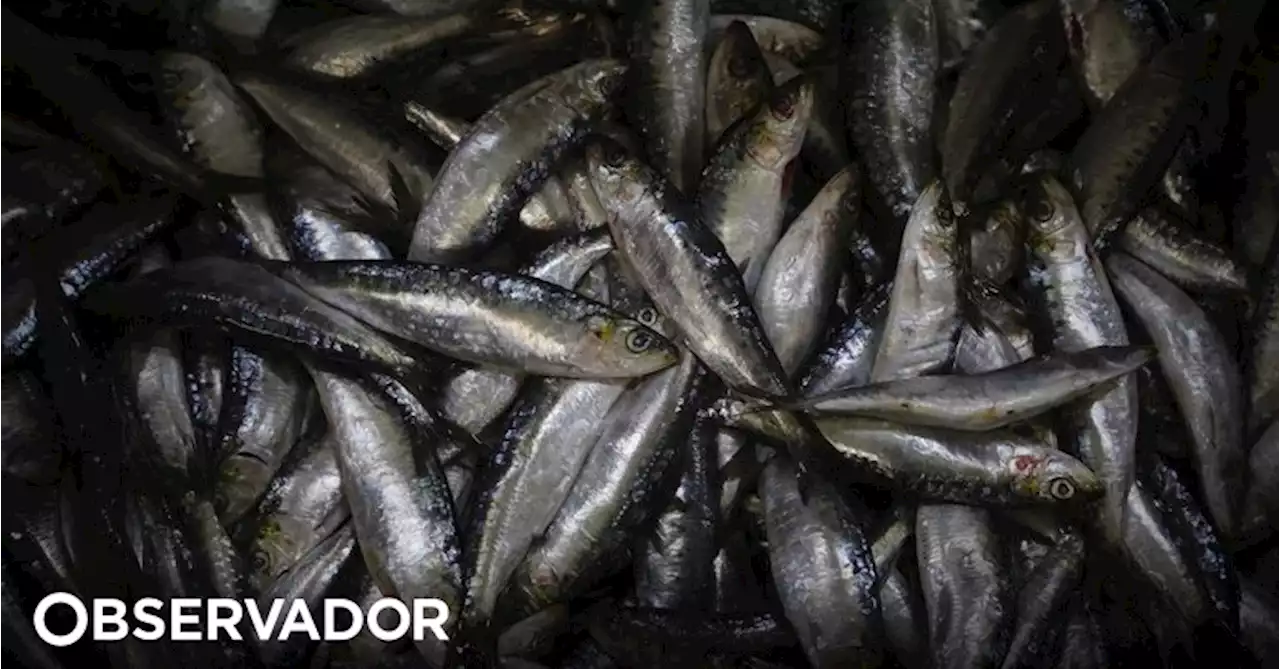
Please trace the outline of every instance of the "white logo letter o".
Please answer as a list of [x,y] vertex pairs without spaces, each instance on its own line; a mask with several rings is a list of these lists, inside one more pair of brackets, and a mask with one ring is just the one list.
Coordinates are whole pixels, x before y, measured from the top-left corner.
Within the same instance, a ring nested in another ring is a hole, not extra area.
[[[34,626],[39,637],[48,644],[55,647],[65,647],[77,642],[83,635],[87,629],[89,621],[87,609],[81,601],[75,596],[65,592],[57,592],[49,595],[42,599],[34,611]],[[60,635],[55,634],[48,629],[45,618],[49,609],[56,604],[63,604],[69,606],[76,615],[76,622],[73,628],[69,633]]]

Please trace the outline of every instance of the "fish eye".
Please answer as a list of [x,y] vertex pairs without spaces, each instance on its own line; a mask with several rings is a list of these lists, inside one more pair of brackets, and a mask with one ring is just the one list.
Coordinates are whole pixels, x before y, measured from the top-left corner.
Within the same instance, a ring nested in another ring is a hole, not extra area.
[[735,54],[730,59],[728,65],[728,70],[729,74],[736,78],[746,78],[750,73],[750,68],[747,59],[740,54]]
[[251,559],[253,570],[260,572],[267,571],[270,565],[270,559],[265,550],[259,549],[254,552]]
[[794,106],[789,98],[783,97],[774,100],[770,106],[773,116],[779,120],[788,120],[794,115],[795,111]]
[[1037,198],[1028,204],[1028,213],[1037,221],[1042,223],[1051,220],[1054,214],[1054,208],[1048,200],[1043,198]]
[[1065,478],[1059,477],[1050,481],[1049,488],[1049,492],[1055,499],[1062,500],[1066,500],[1072,498],[1075,493],[1075,487],[1073,483]]
[[634,353],[640,353],[648,349],[653,344],[653,337],[646,332],[638,329],[629,332],[624,343],[630,351]]
[[600,76],[594,82],[594,87],[598,95],[606,99],[613,96],[615,89],[615,78],[611,76]]
[[626,161],[627,155],[625,150],[619,145],[615,143],[609,143],[604,147],[603,156],[605,164],[611,167],[620,167]]
[[658,315],[655,309],[651,307],[645,307],[638,312],[637,319],[643,324],[647,326],[651,326],[655,324],[658,318]]

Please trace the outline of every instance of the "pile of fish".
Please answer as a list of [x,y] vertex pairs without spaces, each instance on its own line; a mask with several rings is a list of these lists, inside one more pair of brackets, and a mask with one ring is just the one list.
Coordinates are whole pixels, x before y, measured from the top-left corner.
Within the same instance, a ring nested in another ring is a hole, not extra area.
[[[1269,666],[1277,660],[1277,217],[1275,5],[1257,0],[679,0],[500,2],[473,0],[222,0],[36,4],[6,9],[3,254],[4,655],[23,666],[602,667],[944,667]],[[44,645],[31,626],[34,604],[51,591],[121,599],[195,597],[304,601],[438,598],[450,607],[449,640],[309,639]]]

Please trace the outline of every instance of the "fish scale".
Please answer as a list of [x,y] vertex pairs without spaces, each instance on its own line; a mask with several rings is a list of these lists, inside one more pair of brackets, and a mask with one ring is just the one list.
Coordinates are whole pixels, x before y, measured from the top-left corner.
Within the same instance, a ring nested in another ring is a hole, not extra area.
[[[1280,644],[1274,598],[1277,522],[1275,206],[1274,43],[1259,2],[1204,3],[1139,0],[579,0],[536,7],[517,0],[213,0],[144,14],[109,2],[55,12],[6,6],[15,37],[6,49],[4,151],[4,425],[0,464],[10,489],[3,553],[5,651],[36,666],[489,667],[787,667],[1095,667],[1130,664],[1268,666]],[[326,599],[349,598],[365,614],[382,599],[441,599],[450,640],[276,637],[289,609],[280,610],[269,640],[44,644],[31,614],[51,591],[118,597],[221,597],[305,606],[320,627]]]

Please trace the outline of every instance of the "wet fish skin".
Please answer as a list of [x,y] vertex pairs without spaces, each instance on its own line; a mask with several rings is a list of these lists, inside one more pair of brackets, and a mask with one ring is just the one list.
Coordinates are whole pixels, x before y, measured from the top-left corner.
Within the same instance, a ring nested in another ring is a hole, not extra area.
[[987,202],[998,199],[1012,187],[1018,175],[1039,172],[1060,173],[1066,158],[1059,151],[1046,147],[1066,131],[1085,114],[1086,108],[1079,85],[1073,76],[1063,73],[1058,76],[1052,92],[1045,94],[1041,110],[1036,116],[1026,119],[1004,146],[1000,156],[982,169],[982,174],[975,185],[973,199],[977,202]]
[[1080,398],[1147,363],[1154,355],[1150,349],[1135,347],[1097,347],[1073,353],[1055,353],[1000,369],[967,375],[924,376],[844,389],[806,399],[796,406],[821,413],[872,417],[896,422],[969,431],[987,431],[1030,419]]
[[1072,599],[1076,596],[1084,567],[1084,539],[1079,533],[1064,533],[1043,560],[1021,584],[1015,607],[1014,625],[1008,650],[1000,665],[1005,668],[1042,666],[1053,654],[1054,630],[1063,626],[1061,616],[1069,612]]
[[396,373],[407,373],[418,365],[416,360],[399,346],[343,312],[328,306],[289,282],[274,276],[257,264],[210,256],[180,263],[122,284],[100,287],[87,299],[86,306],[93,310],[133,318],[144,318],[177,326],[216,326],[221,329],[299,346],[318,355],[358,364],[363,363]]
[[604,119],[611,111],[627,70],[623,63],[610,59],[589,60],[534,82],[531,95],[522,90],[511,94],[474,123],[441,168],[437,180],[419,213],[409,254],[411,261],[449,262],[472,258],[498,235],[505,217],[518,211],[533,192],[546,180],[553,164],[584,137],[593,123]]
[[883,625],[877,588],[876,566],[867,538],[833,488],[823,484],[813,484],[803,498],[798,487],[796,466],[778,456],[766,465],[760,484],[773,573],[786,616],[795,630],[810,663],[816,667],[848,666],[848,662],[875,664],[880,656]]
[[[271,601],[279,599],[290,602],[304,600],[309,608],[319,608],[349,559],[359,559],[356,549],[354,528],[347,523],[315,546],[298,560],[295,566],[273,582],[271,587],[260,594],[258,600],[260,610],[268,610]],[[269,640],[261,645],[259,653],[267,667],[294,666],[316,642],[303,635],[291,635],[286,641]]]
[[4,522],[9,528],[3,544],[6,578],[13,574],[8,570],[13,569],[48,592],[75,592],[79,590],[73,580],[71,559],[63,540],[60,491],[56,486],[43,481],[31,482],[6,475],[3,482],[22,494],[10,498],[13,503],[4,513]]
[[589,146],[587,154],[597,192],[610,215],[609,229],[622,258],[661,312],[680,333],[689,349],[730,387],[742,392],[778,396],[788,394],[786,377],[750,303],[749,293],[724,246],[676,189],[615,142],[604,141]]
[[593,637],[607,650],[618,656],[632,658],[632,662],[644,664],[693,660],[719,650],[740,654],[769,650],[794,644],[794,636],[780,617],[770,613],[726,614],[703,614],[649,607],[619,606],[592,619],[590,630]]
[[853,32],[848,41],[842,77],[850,91],[846,109],[848,131],[866,168],[868,178],[897,222],[904,223],[925,190],[938,175],[934,152],[934,86],[941,65],[934,4],[926,0],[892,1],[877,0],[855,4],[850,21]]
[[125,403],[133,412],[129,427],[133,433],[132,446],[138,450],[131,454],[135,466],[153,476],[165,487],[167,494],[180,496],[182,492],[197,482],[201,473],[194,429],[186,399],[180,340],[174,330],[160,330],[133,342],[127,351],[124,372]]
[[[95,285],[112,275],[144,246],[179,223],[179,214],[174,209],[177,200],[171,196],[122,205],[102,204],[90,211],[74,229],[83,231],[84,237],[67,252],[54,251],[67,245],[62,239],[51,238],[44,241],[44,248],[58,260],[58,280],[63,292],[69,299],[76,300]],[[3,303],[3,362],[11,364],[24,357],[36,344],[40,327],[35,306],[36,292],[30,276],[15,276],[5,283]]]
[[838,453],[846,462],[903,490],[936,501],[1006,506],[1081,504],[1097,497],[1101,491],[1100,480],[1078,460],[1033,440],[1002,431],[970,433],[894,424],[866,419],[819,417],[814,422]]
[[764,55],[746,23],[736,20],[728,26],[714,48],[707,65],[706,122],[706,142],[709,149],[713,149],[725,131],[767,98],[773,89],[773,81]]
[[966,61],[951,99],[941,149],[943,174],[954,205],[966,211],[979,174],[978,165],[988,161],[1003,148],[1003,144],[1014,136],[1017,128],[1040,112],[1043,98],[1054,91],[1058,66],[1065,56],[1067,48],[1065,37],[1057,22],[1056,3],[1052,0],[1037,0],[1012,9],[1000,19],[975,47]]
[[204,5],[203,19],[228,38],[234,47],[244,53],[252,53],[256,51],[257,43],[264,35],[279,4],[279,0],[215,0]]
[[990,0],[942,0],[935,3],[939,35],[941,42],[941,58],[944,67],[950,69],[963,62],[969,53],[994,26],[1005,9],[1001,3]]
[[571,16],[563,13],[528,10],[512,10],[496,12],[472,11],[424,17],[407,17],[391,15],[362,15],[332,20],[290,36],[283,45],[286,64],[297,69],[338,79],[349,79],[372,76],[377,70],[413,53],[483,29],[488,39],[511,38],[520,35],[536,35]]
[[289,244],[287,256],[303,260],[336,260],[392,258],[391,247],[401,253],[407,246],[410,232],[397,223],[394,212],[385,209],[366,197],[300,148],[292,139],[277,131],[268,134],[265,143],[266,158],[264,170],[271,187],[266,197],[275,223]]
[[970,266],[976,277],[997,285],[1007,283],[1021,267],[1021,257],[1026,235],[1026,221],[1019,202],[1015,199],[1008,199],[995,204],[982,226],[976,226],[969,232]]
[[221,173],[260,179],[263,174],[262,129],[251,108],[223,72],[210,61],[197,54],[175,51],[159,55],[160,83],[171,120],[186,152],[197,162],[207,168]]
[[[311,369],[334,437],[344,497],[347,501],[360,550],[378,587],[384,594],[406,600],[428,597],[441,599],[451,610],[461,610],[464,587],[461,571],[461,549],[451,494],[432,447],[437,435],[419,433],[420,427],[406,423],[403,415],[390,399],[358,381]],[[431,666],[443,666],[446,648],[431,634],[414,644]],[[452,628],[456,619],[446,622]]]
[[765,54],[778,56],[798,66],[803,66],[820,57],[827,48],[827,42],[823,34],[809,26],[782,18],[758,14],[715,13],[710,16],[707,45],[717,45],[730,25],[736,22],[742,22],[749,28],[755,40]]
[[1227,536],[1234,536],[1243,486],[1242,467],[1245,457],[1239,418],[1243,413],[1239,376],[1226,343],[1214,325],[1192,299],[1158,273],[1126,255],[1114,252],[1106,261],[1108,272],[1117,291],[1137,316],[1156,346],[1158,360],[1180,408],[1192,439],[1193,455],[1206,503],[1217,527]]
[[629,533],[646,526],[658,509],[653,508],[652,497],[670,482],[669,472],[681,439],[686,437],[701,403],[703,373],[694,356],[686,354],[679,365],[646,379],[623,395],[609,411],[605,424],[564,502],[546,530],[542,541],[531,551],[517,571],[506,595],[510,607],[534,611],[575,596],[621,565],[614,564],[628,548]]
[[466,603],[460,617],[468,628],[481,628],[490,623],[503,590],[527,553],[537,547],[539,539],[572,489],[572,484],[593,448],[611,408],[625,390],[621,385],[587,381],[547,379],[529,383],[510,412],[500,440],[488,455],[476,484],[477,492],[469,512],[463,563],[468,586]]
[[160,139],[148,119],[141,117],[90,71],[79,65],[73,53],[68,51],[57,41],[7,9],[4,14],[9,19],[18,48],[11,52],[17,65],[31,72],[33,82],[45,96],[58,103],[61,109],[69,115],[73,125],[106,152],[120,157],[123,163],[157,178],[178,190],[206,201],[213,201],[215,189],[207,172],[188,159],[175,147]]
[[630,56],[628,113],[643,143],[646,155],[653,161],[655,167],[676,189],[690,196],[696,191],[698,175],[702,169],[705,126],[704,115],[704,100],[706,93],[706,57],[710,14],[710,0],[647,0],[634,5],[628,49]]
[[[445,382],[441,391],[440,410],[446,419],[473,433],[477,433],[507,409],[515,398],[522,378],[497,371],[476,368],[462,371]],[[577,284],[596,261],[612,250],[612,242],[602,230],[575,236],[550,245],[519,272],[570,290]]]
[[1213,524],[1205,515],[1191,492],[1176,471],[1157,455],[1145,453],[1138,469],[1139,487],[1150,495],[1153,503],[1163,515],[1165,523],[1184,559],[1193,566],[1197,584],[1204,598],[1213,609],[1220,624],[1233,633],[1238,631],[1240,596],[1238,578],[1230,555]]
[[[418,206],[425,198],[433,183],[431,166],[419,146],[391,135],[386,127],[376,125],[351,106],[300,85],[257,73],[239,73],[232,80],[273,123],[289,135],[309,154],[360,191],[363,196],[404,220],[416,216]],[[397,195],[397,182],[402,183],[407,191],[403,196]],[[400,202],[401,197],[414,201]]]
[[270,264],[271,270],[334,308],[344,310],[379,329],[457,359],[506,371],[589,379],[620,379],[641,376],[669,367],[676,360],[675,347],[649,328],[596,302],[542,280],[514,274],[408,262],[380,261],[336,261],[319,263]]
[[1154,13],[1147,3],[1133,0],[1069,0],[1060,4],[1061,16],[1071,49],[1070,53],[1077,78],[1082,82],[1091,108],[1096,110],[1106,105],[1133,73],[1152,57],[1164,44]]
[[890,292],[888,284],[881,284],[870,291],[843,323],[831,330],[825,341],[798,375],[798,388],[804,397],[817,396],[841,387],[854,387],[866,384],[870,377],[874,358],[885,323]]
[[342,483],[336,457],[335,435],[327,432],[323,437],[297,446],[272,479],[267,490],[255,506],[237,525],[233,535],[237,543],[244,546],[250,562],[250,582],[256,592],[262,593],[301,559],[303,555],[333,533],[350,515],[342,495]]
[[661,609],[710,610],[713,603],[714,562],[717,554],[717,538],[720,534],[720,502],[715,451],[718,429],[710,420],[699,418],[680,447],[683,452],[679,457],[679,482],[671,501],[659,516],[651,532],[638,540],[635,555],[636,600],[643,605]]
[[970,667],[993,666],[1004,653],[1008,643],[1008,629],[1013,597],[1000,539],[992,526],[988,509],[963,505],[927,504],[921,506],[916,515],[916,551],[920,565],[920,580],[928,619],[929,645],[935,667]]
[[553,606],[513,624],[502,632],[497,643],[497,653],[500,658],[519,657],[542,657],[552,650],[551,646],[562,634],[566,633],[570,621],[567,606]]
[[1084,669],[1091,667],[1107,666],[1107,654],[1101,630],[1095,617],[1088,609],[1081,596],[1076,596],[1071,603],[1067,619],[1061,631],[1059,643],[1059,656],[1053,666],[1058,669]]
[[1164,47],[1145,65],[1126,81],[1102,111],[1096,115],[1071,152],[1066,169],[1080,202],[1080,213],[1097,247],[1101,250],[1114,242],[1117,233],[1137,212],[1142,201],[1158,180],[1184,133],[1195,109],[1190,103],[1194,69],[1203,49],[1203,36],[1191,35]]
[[1117,247],[1155,269],[1185,289],[1198,292],[1219,293],[1241,292],[1247,289],[1246,271],[1227,251],[1200,236],[1176,215],[1157,207],[1147,207],[1131,220],[1120,233]]
[[769,255],[763,266],[755,294],[755,307],[766,333],[785,371],[792,375],[817,344],[834,302],[842,270],[847,261],[846,250],[850,230],[858,224],[861,194],[861,177],[856,167],[850,166],[831,179],[790,226]]
[[884,333],[880,337],[870,380],[874,382],[918,376],[941,369],[950,362],[960,327],[960,268],[958,257],[957,228],[949,199],[941,183],[935,181],[926,188],[913,207],[903,235],[897,269],[892,285]]
[[[1052,176],[1041,176],[1027,195],[1029,278],[1038,316],[1053,324],[1046,337],[1055,351],[1074,352],[1097,346],[1125,346],[1130,343],[1124,319],[1106,272],[1092,249],[1088,230],[1066,188]],[[1106,539],[1114,545],[1122,543],[1126,499],[1134,477],[1134,454],[1139,412],[1136,385],[1129,379],[1121,379],[1111,390],[1070,414],[1071,436],[1075,453],[1097,474],[1107,488],[1099,513]]]
[[[571,193],[569,188],[557,175],[550,175],[539,190],[530,195],[518,214],[522,225],[531,230],[559,232],[561,228],[578,226],[585,230],[598,226],[589,224],[586,213],[574,210],[574,205],[584,205],[583,198],[595,199],[593,193]],[[451,151],[467,136],[471,126],[463,120],[448,115],[412,100],[405,103],[405,115],[408,120],[430,137],[432,141],[444,149]],[[583,170],[578,167],[572,173],[585,175]],[[566,165],[561,171],[568,173],[572,169]],[[599,226],[605,222],[599,219]]]
[[920,595],[899,569],[895,566],[885,578],[879,592],[884,620],[886,641],[896,658],[905,666],[927,666],[930,660],[928,651],[929,645],[927,624]]
[[291,359],[280,357],[267,358],[237,346],[231,353],[228,381],[219,428],[219,441],[215,451],[222,456],[215,485],[215,506],[224,524],[229,526],[251,507],[265,491],[285,457],[301,436],[313,405],[312,387],[303,368]]
[[749,291],[755,290],[769,254],[781,235],[785,201],[784,177],[788,164],[799,154],[812,108],[813,84],[805,78],[798,78],[780,86],[771,97],[724,133],[702,172],[697,191],[696,202],[702,220],[722,241],[730,257],[741,271],[744,283]]
[[1196,581],[1195,566],[1188,561],[1179,550],[1174,536],[1149,493],[1136,484],[1125,500],[1125,521],[1121,555],[1126,559],[1125,564],[1162,598],[1163,604],[1173,616],[1169,622],[1177,627],[1207,620],[1211,613],[1210,604]]

